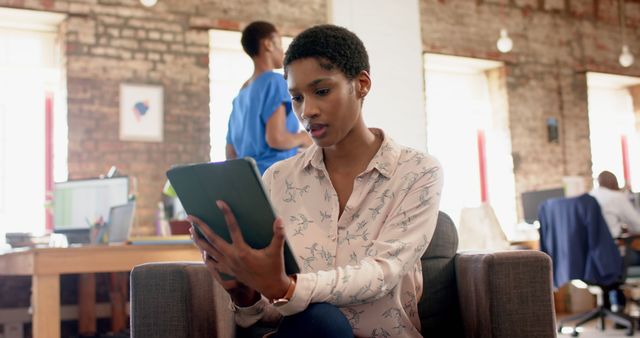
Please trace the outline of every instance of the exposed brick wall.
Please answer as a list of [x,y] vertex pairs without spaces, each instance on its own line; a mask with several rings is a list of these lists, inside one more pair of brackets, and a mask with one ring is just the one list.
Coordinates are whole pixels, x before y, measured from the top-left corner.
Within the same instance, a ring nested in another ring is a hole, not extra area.
[[[586,71],[595,71],[636,76],[640,76],[640,61],[627,69],[621,67],[617,61],[621,46],[617,1],[613,0],[439,0],[421,0],[422,35],[424,50],[430,52],[504,61],[506,65],[509,115],[517,195],[528,190],[561,186],[563,176],[574,175],[583,177],[588,189],[591,185],[591,163],[587,104]],[[627,37],[632,53],[640,56],[640,2],[627,0],[625,9]],[[515,44],[511,53],[500,54],[495,45],[501,27],[506,27]],[[547,143],[545,120],[549,117],[557,117],[560,128],[560,144]]]
[[[207,28],[239,29],[252,20],[263,19],[276,23],[284,33],[293,34],[305,27],[326,21],[326,4],[324,0],[307,1],[303,7],[293,0],[245,1],[162,0],[152,9],[143,8],[136,0],[0,0],[0,6],[56,11],[70,14],[62,27],[66,56],[69,121],[69,170],[71,178],[91,177],[107,171],[112,164],[138,179],[138,234],[153,233],[154,211],[164,179],[164,171],[173,163],[207,161],[209,152],[208,42]],[[424,51],[505,61],[509,114],[517,192],[560,185],[564,175],[581,175],[589,187],[591,172],[585,72],[589,70],[630,75],[640,75],[640,61],[627,70],[617,64],[621,41],[616,0],[422,0],[421,4]],[[165,87],[164,143],[119,141],[118,88],[122,82],[158,84]],[[635,54],[639,56],[640,1],[628,0],[625,7],[628,43]],[[514,51],[501,55],[494,46],[500,27],[506,27],[514,41]],[[546,143],[546,117],[556,117],[560,124],[560,144]]]
[[629,88],[629,92],[631,96],[632,100],[633,108],[636,120],[635,130],[640,132],[640,85],[636,85]]
[[[293,0],[258,0],[236,1],[214,0],[162,0],[153,8],[145,8],[136,0],[0,0],[0,6],[60,12],[70,14],[61,27],[65,52],[68,95],[69,155],[68,162],[70,179],[92,177],[105,173],[114,164],[119,170],[137,179],[138,199],[136,234],[149,234],[154,232],[155,211],[165,180],[165,172],[172,164],[208,161],[210,152],[209,125],[208,28],[240,29],[250,21],[261,19],[273,22],[286,34],[294,34],[311,25],[326,22],[326,5],[324,0],[305,1],[304,6]],[[124,142],[119,140],[119,87],[120,83],[154,84],[164,86],[164,141],[160,143],[146,142]]]

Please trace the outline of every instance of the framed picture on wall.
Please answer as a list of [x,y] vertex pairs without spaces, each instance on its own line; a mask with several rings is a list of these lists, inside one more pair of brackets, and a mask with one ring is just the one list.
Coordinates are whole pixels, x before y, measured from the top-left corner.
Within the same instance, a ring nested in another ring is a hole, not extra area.
[[163,86],[131,84],[120,84],[120,140],[129,141],[163,142]]

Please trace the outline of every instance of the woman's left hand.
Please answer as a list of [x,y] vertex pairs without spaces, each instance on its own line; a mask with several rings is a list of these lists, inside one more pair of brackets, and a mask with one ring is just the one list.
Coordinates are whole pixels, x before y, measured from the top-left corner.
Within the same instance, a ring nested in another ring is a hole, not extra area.
[[228,205],[223,201],[217,201],[218,208],[223,212],[229,231],[232,243],[227,242],[216,234],[201,220],[194,216],[189,215],[187,220],[196,224],[210,245],[197,245],[212,258],[215,269],[220,272],[233,276],[240,282],[254,289],[270,299],[282,298],[286,293],[291,279],[286,275],[284,267],[284,248],[285,234],[281,218],[276,218],[273,225],[273,231],[274,235],[269,245],[262,249],[253,249],[245,242],[236,219]]

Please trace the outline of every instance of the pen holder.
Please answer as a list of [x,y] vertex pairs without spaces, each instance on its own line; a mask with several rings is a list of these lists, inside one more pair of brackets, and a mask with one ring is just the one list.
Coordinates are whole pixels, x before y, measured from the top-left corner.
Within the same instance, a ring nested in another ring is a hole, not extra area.
[[91,227],[91,233],[90,231],[91,237],[91,243],[94,244],[104,244],[108,242],[107,225],[106,223],[102,222],[95,222]]

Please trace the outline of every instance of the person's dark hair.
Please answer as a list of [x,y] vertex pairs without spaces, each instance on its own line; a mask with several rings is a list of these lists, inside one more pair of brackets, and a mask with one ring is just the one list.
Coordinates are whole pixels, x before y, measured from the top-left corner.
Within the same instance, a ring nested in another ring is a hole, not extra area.
[[598,176],[598,183],[600,187],[603,187],[612,190],[619,190],[619,187],[618,182],[616,176],[612,173],[608,171],[602,171]]
[[244,51],[251,57],[258,56],[260,49],[260,43],[263,39],[270,38],[273,33],[277,32],[277,31],[274,25],[268,22],[260,21],[255,21],[246,26],[242,33],[241,42]]
[[288,65],[297,60],[310,57],[316,58],[324,69],[331,70],[336,67],[345,74],[348,79],[353,79],[363,70],[369,72],[370,68],[368,54],[362,41],[353,33],[345,28],[333,25],[320,25],[309,28],[295,37],[285,53],[284,66],[286,75]]

